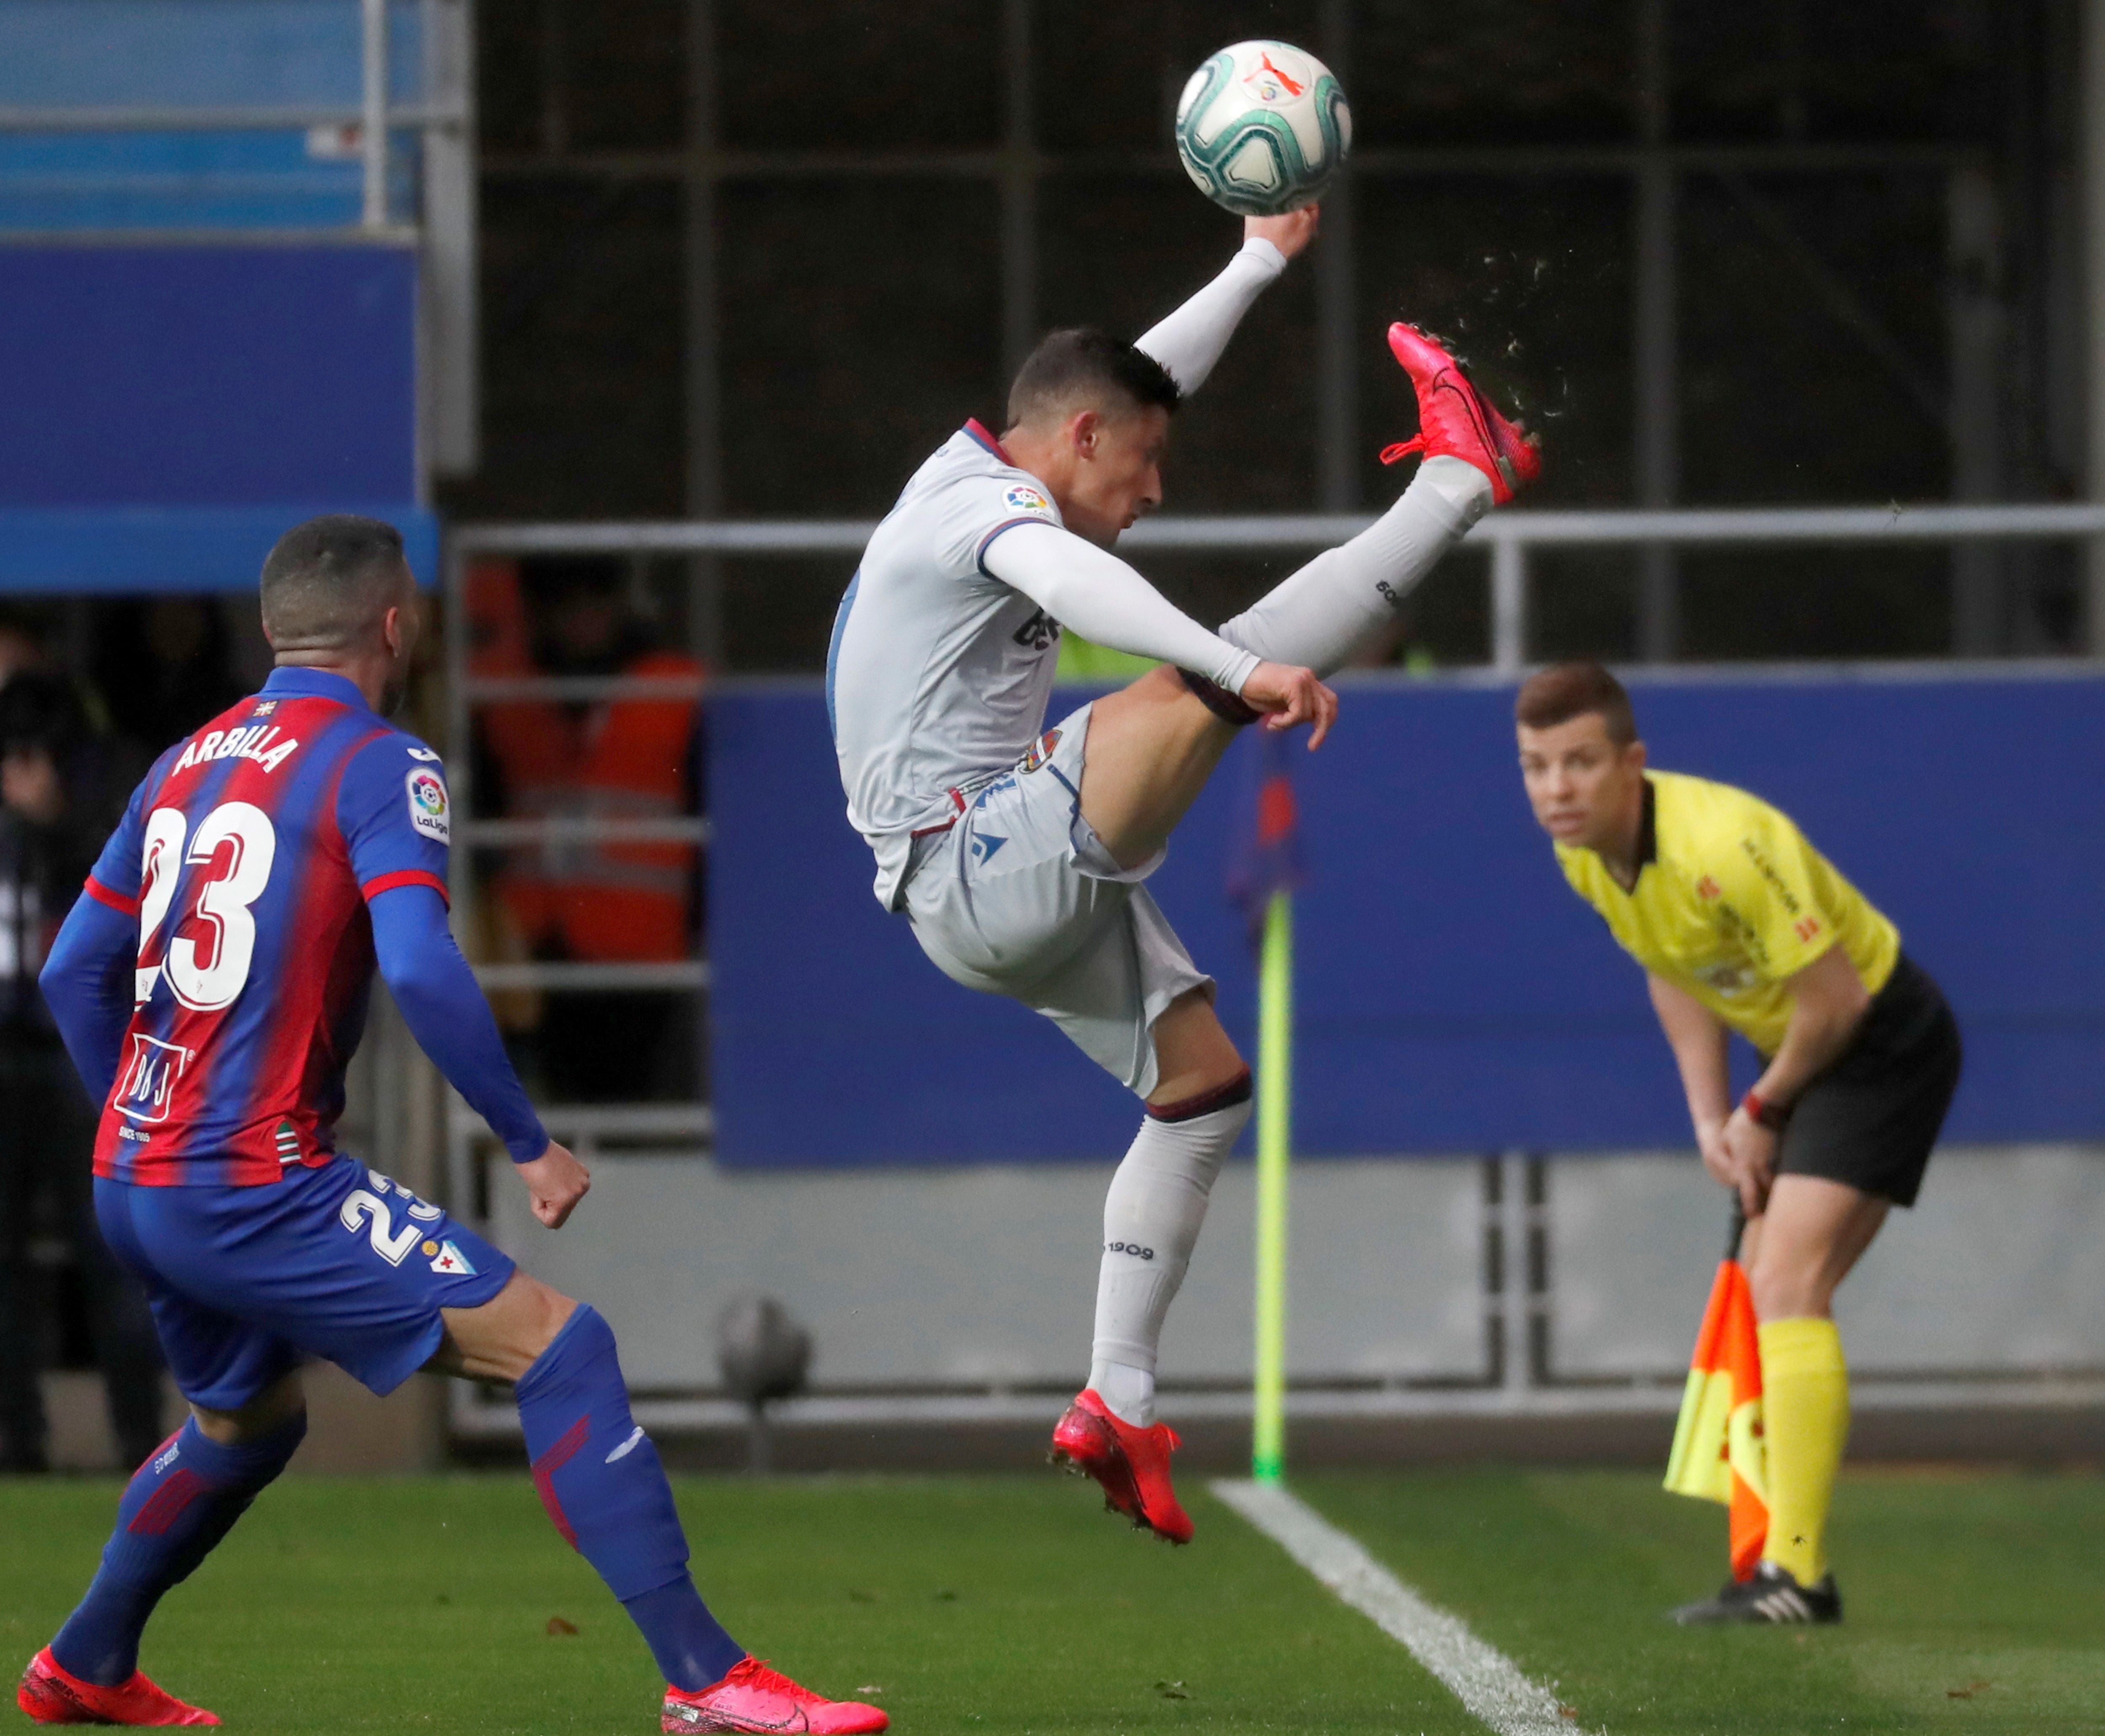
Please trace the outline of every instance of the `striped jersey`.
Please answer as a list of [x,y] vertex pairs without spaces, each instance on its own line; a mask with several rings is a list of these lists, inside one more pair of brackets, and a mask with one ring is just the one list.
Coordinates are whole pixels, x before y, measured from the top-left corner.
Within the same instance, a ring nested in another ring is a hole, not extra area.
[[319,670],[279,668],[262,689],[166,752],[142,782],[87,881],[86,895],[138,920],[132,1014],[95,1145],[96,1175],[144,1185],[261,1185],[275,1180],[285,1167],[331,1162],[347,1064],[362,1034],[375,957],[366,900],[394,886],[422,884],[445,895],[450,812],[439,756],[376,714],[348,678]]

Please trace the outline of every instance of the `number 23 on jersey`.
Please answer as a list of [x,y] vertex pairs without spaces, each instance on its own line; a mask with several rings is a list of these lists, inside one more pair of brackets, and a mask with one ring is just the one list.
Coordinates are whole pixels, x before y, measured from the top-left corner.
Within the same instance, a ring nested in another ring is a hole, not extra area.
[[[142,846],[142,883],[135,1002],[144,1004],[163,975],[179,1004],[194,1011],[215,1012],[230,1007],[243,991],[253,962],[257,930],[252,908],[267,886],[276,852],[276,832],[267,814],[251,803],[236,801],[215,806],[190,832],[185,814],[174,807],[157,808],[148,816]],[[185,864],[205,870],[190,881],[185,908],[170,926],[171,908]],[[163,926],[172,927],[172,935],[163,947]]]

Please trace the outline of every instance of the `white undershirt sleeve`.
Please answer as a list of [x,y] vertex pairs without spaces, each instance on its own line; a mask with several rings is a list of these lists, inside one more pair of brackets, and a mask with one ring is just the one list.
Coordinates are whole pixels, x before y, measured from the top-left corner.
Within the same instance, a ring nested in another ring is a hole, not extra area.
[[1247,240],[1226,268],[1192,297],[1137,340],[1136,346],[1164,366],[1186,395],[1198,390],[1216,365],[1238,325],[1259,296],[1286,268],[1286,257],[1268,240]]
[[1005,530],[985,548],[981,563],[992,576],[1026,596],[1064,627],[1109,648],[1186,667],[1238,695],[1261,658],[1227,642],[1178,610],[1136,570],[1107,551],[1056,525],[1027,522]]

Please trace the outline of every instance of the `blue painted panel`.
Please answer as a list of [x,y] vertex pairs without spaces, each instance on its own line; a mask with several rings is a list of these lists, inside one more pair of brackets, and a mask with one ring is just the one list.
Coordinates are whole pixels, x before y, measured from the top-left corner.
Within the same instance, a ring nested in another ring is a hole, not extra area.
[[419,494],[416,457],[416,259],[406,248],[345,246],[305,248],[27,248],[0,252],[0,507],[249,506],[268,502],[411,502]]
[[89,510],[0,508],[0,594],[128,594],[254,590],[265,556],[279,537],[298,523],[325,512],[355,512],[385,520],[404,533],[405,554],[421,584],[436,584],[440,536],[437,515],[411,502],[337,501],[232,507],[173,507]]
[[[356,160],[315,156],[303,132],[0,135],[0,234],[145,230],[349,229],[362,219],[362,167]],[[389,211],[398,218],[417,212],[422,152],[415,133],[396,132],[390,161]]]
[[[1298,774],[1312,878],[1299,901],[1298,1149],[1317,1155],[1530,1149],[1580,1151],[1687,1144],[1679,1088],[1637,971],[1566,887],[1527,811],[1513,763],[1508,692],[1430,684],[1348,690],[1343,730]],[[1945,985],[1967,1034],[1969,1070],[1948,1131],[1959,1140],[2105,1136],[2105,918],[2090,880],[2105,851],[2105,814],[2086,774],[2105,736],[2105,684],[2094,681],[1923,679],[1788,682],[1660,681],[1637,692],[1655,763],[1743,784],[1781,805],[1901,926],[1909,948]],[[711,707],[714,1080],[722,1160],[740,1166],[1100,1158],[1123,1149],[1136,1119],[1133,1100],[1035,1015],[950,984],[870,897],[871,859],[847,828],[819,691],[726,695]],[[1240,748],[1183,826],[1154,890],[1201,965],[1220,978],[1222,1017],[1240,1038],[1252,1026],[1254,979],[1240,922],[1222,893]]]
[[[361,89],[361,26],[359,0],[0,0],[0,105],[29,106],[244,106],[357,104]],[[390,0],[391,86],[399,100],[418,92],[422,54],[421,7],[416,0]]]

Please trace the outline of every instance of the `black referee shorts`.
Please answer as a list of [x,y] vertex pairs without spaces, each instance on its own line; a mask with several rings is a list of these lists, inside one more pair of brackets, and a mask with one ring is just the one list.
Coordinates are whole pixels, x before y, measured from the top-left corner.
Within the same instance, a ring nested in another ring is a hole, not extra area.
[[1850,1048],[1806,1088],[1781,1137],[1777,1173],[1822,1176],[1906,1207],[1912,1205],[1960,1076],[1962,1054],[1959,1027],[1940,989],[1928,975],[1903,954],[1888,980],[1875,997]]

